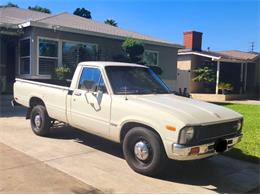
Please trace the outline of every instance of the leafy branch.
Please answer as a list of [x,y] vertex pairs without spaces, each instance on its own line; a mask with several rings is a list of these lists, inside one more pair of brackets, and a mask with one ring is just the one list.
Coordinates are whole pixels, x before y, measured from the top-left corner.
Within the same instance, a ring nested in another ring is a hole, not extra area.
[[215,82],[216,79],[215,72],[214,70],[206,66],[204,67],[200,67],[192,71],[197,75],[192,79],[192,80],[196,82],[205,82],[210,83]]

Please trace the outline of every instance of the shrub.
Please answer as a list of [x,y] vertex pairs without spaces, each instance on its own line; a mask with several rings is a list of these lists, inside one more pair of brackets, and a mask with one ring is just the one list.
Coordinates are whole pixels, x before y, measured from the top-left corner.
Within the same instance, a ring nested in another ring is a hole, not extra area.
[[130,38],[128,38],[123,42],[122,47],[123,51],[127,54],[127,57],[129,57],[129,61],[133,63],[138,63],[142,61],[142,56],[144,51],[144,47],[143,43],[137,40]]
[[112,57],[113,61],[120,62],[130,62],[129,58],[126,56],[122,54],[117,54],[119,55],[115,55]]
[[162,75],[163,71],[159,66],[149,66],[153,71],[155,73],[158,75]]

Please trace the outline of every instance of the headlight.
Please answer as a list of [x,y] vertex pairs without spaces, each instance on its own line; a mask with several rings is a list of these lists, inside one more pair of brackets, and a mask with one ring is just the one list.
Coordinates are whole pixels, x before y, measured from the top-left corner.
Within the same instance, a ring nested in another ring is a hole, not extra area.
[[190,142],[194,137],[195,131],[194,133],[194,128],[192,127],[185,127],[180,131],[179,144],[186,144]]
[[236,125],[236,130],[239,131],[242,129],[242,120],[239,120]]

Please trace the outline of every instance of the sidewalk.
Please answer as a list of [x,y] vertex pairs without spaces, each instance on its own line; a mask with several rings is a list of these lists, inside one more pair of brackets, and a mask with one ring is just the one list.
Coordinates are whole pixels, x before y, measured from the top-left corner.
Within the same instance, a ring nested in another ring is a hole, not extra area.
[[235,100],[231,101],[227,101],[225,102],[232,103],[244,104],[255,105],[260,105],[260,100]]
[[4,144],[0,143],[0,193],[100,193],[100,191],[70,176],[56,169],[49,166],[43,162],[41,162],[7,146]]

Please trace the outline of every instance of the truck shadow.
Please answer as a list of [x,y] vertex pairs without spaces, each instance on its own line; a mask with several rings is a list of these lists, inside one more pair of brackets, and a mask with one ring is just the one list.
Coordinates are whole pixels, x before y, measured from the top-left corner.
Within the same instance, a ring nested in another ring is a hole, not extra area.
[[7,107],[0,106],[0,117],[6,118],[13,117],[25,117],[26,115],[26,113],[27,109],[25,107],[17,106],[14,108],[11,107],[11,105]]
[[[170,160],[167,164],[164,169],[165,171],[160,175],[153,179],[183,184],[199,186],[206,189],[220,193],[246,193],[250,190],[245,187],[240,188],[239,185],[251,185],[253,189],[258,186],[251,184],[254,183],[259,183],[259,169],[254,170],[252,175],[252,171],[243,175],[236,174],[243,169],[248,167],[244,165],[240,166],[240,161],[235,160],[228,158],[226,158],[221,155],[208,159],[193,161],[183,161],[181,162]],[[49,138],[56,139],[68,139],[95,149],[100,151],[105,152],[114,156],[124,159],[121,145],[102,138],[88,133],[81,130],[77,129],[67,126],[59,126],[52,129],[52,133],[50,134]],[[240,183],[246,180],[248,184]],[[252,182],[248,181],[249,177]],[[246,178],[240,178],[238,177],[248,177]],[[245,191],[241,191],[242,188]]]
[[64,139],[73,140],[78,143],[82,144],[100,151],[102,151],[115,156],[119,158],[124,158],[122,150],[120,144],[116,143],[113,142],[95,135],[88,133],[79,129],[74,128],[69,126],[60,125],[53,128],[52,127],[52,131],[48,137],[50,138],[57,139]]

